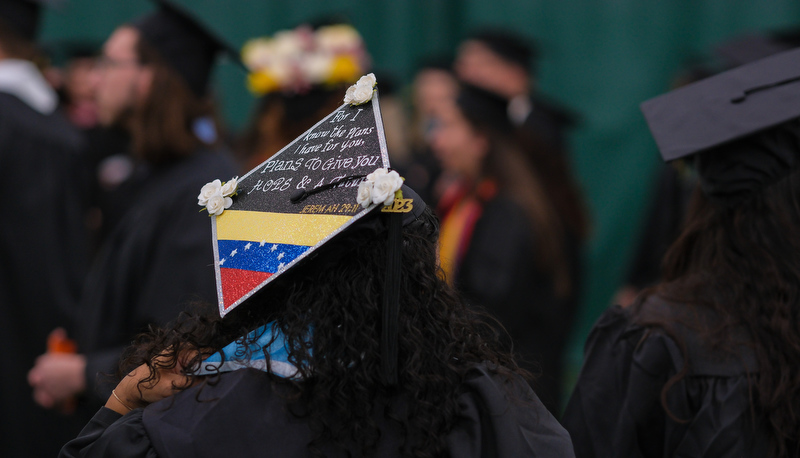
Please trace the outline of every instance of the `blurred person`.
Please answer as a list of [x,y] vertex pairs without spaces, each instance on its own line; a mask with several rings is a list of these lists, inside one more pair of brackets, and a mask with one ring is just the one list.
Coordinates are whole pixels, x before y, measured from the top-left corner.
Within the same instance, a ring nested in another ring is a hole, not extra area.
[[557,411],[560,400],[563,355],[577,306],[581,284],[581,261],[583,240],[588,230],[580,196],[560,155],[550,153],[540,146],[531,147],[517,137],[505,114],[507,101],[502,97],[473,86],[463,85],[455,103],[443,113],[433,139],[433,149],[442,164],[443,173],[454,177],[439,204],[442,226],[440,259],[448,281],[466,294],[467,299],[493,313],[507,330],[525,367],[542,372],[536,391],[551,411]]
[[411,100],[412,106],[410,137],[411,155],[408,162],[397,166],[411,187],[417,190],[424,199],[434,205],[441,196],[442,188],[446,187],[444,180],[439,180],[441,169],[430,147],[442,111],[447,110],[453,103],[458,93],[459,86],[451,67],[450,61],[445,59],[429,59],[421,64],[416,72],[411,88],[412,94]]
[[187,202],[194,198],[201,185],[217,174],[235,175],[234,162],[218,144],[213,105],[208,98],[207,88],[209,76],[215,57],[226,47],[186,13],[166,1],[159,1],[157,10],[135,21],[118,27],[105,43],[95,71],[95,92],[98,120],[105,125],[117,125],[129,133],[137,167],[126,184],[127,192],[134,193],[134,202],[105,241],[88,275],[76,317],[77,354],[42,354],[28,375],[37,403],[50,409],[78,398],[80,413],[91,413],[110,391],[99,374],[112,374],[123,350],[135,335],[153,324],[163,324],[175,318],[189,301],[214,298],[212,252],[207,240],[211,233],[208,218]]
[[[357,106],[345,106],[323,121],[326,127],[348,125],[365,109],[374,113],[358,119],[362,143],[342,151],[323,152],[321,159],[373,157],[383,168],[359,161],[346,168],[359,186],[342,185],[341,169],[269,169],[265,176],[298,182],[308,177],[310,187],[247,193],[262,182],[261,166],[238,181],[215,182],[231,195],[230,206],[215,215],[220,314],[183,316],[175,325],[143,335],[123,365],[130,370],[78,438],[65,445],[60,456],[173,457],[269,457],[346,456],[573,457],[570,439],[529,388],[511,355],[499,347],[495,332],[480,314],[468,308],[438,274],[437,251],[438,220],[431,211],[390,166],[376,107],[362,100]],[[293,162],[301,156],[294,147],[284,150],[274,162]],[[267,281],[245,285],[239,280],[258,271]]]
[[800,50],[793,50],[733,69],[644,102],[641,106],[664,162],[692,158],[699,177],[682,232],[669,249],[664,260],[664,280],[641,293],[630,308],[612,307],[599,318],[587,340],[583,367],[563,419],[573,439],[578,457],[741,457],[797,457],[800,446],[800,331],[797,318],[800,311],[800,242],[797,235],[800,228],[800,106],[795,102],[800,96]]
[[[70,424],[59,412],[46,411],[34,403],[25,375],[38,355],[48,351],[47,334],[58,325],[72,330],[72,320],[86,269],[86,235],[84,227],[86,204],[83,146],[80,135],[57,110],[57,95],[47,82],[34,62],[41,61],[41,54],[34,43],[39,23],[40,4],[24,0],[1,0],[0,5],[0,170],[2,174],[0,188],[11,200],[0,229],[0,344],[4,350],[4,374],[0,379],[0,457],[53,456],[58,449],[58,444],[79,429],[66,427]],[[43,435],[35,433],[42,430],[54,433]]]
[[241,52],[242,60],[249,70],[248,89],[260,98],[239,143],[238,154],[248,170],[270,158],[298,136],[310,128],[320,119],[342,104],[342,95],[347,87],[370,69],[371,61],[361,35],[351,25],[341,22],[322,22],[302,25],[292,29],[279,31],[271,36],[254,38],[245,43]]
[[96,254],[103,241],[134,202],[135,194],[127,191],[123,185],[131,176],[135,167],[128,133],[118,125],[102,125],[98,120],[94,73],[101,43],[86,41],[67,41],[51,45],[50,49],[60,62],[62,68],[58,68],[60,82],[57,88],[61,99],[60,109],[71,122],[80,130],[84,137],[87,159],[89,191],[89,211],[86,224],[92,236],[90,247],[91,257]]
[[509,120],[523,132],[532,137],[533,142],[545,144],[553,153],[568,153],[567,130],[576,123],[575,115],[549,101],[538,92],[536,86],[536,62],[538,55],[537,48],[523,37],[507,30],[488,28],[476,31],[468,36],[459,47],[454,65],[455,72],[461,80],[499,95],[508,100],[507,113]]

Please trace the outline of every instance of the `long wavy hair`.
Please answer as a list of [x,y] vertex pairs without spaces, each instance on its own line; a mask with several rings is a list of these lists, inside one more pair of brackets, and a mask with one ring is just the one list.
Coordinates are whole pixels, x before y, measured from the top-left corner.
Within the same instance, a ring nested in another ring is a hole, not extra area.
[[[356,446],[365,457],[374,452],[381,435],[372,408],[377,399],[401,399],[405,409],[386,415],[399,426],[405,440],[401,451],[404,456],[429,457],[444,455],[446,434],[453,428],[458,410],[457,399],[464,374],[473,364],[487,361],[502,375],[527,374],[518,367],[508,351],[499,346],[496,331],[479,313],[467,307],[438,274],[437,247],[438,222],[429,210],[422,216],[403,229],[402,274],[400,297],[398,357],[399,382],[397,387],[384,386],[381,376],[380,344],[381,300],[386,267],[386,234],[351,227],[328,249],[294,269],[229,314],[224,319],[199,315],[184,315],[171,327],[141,336],[124,361],[121,370],[123,374],[141,364],[148,364],[153,378],[160,366],[172,367],[186,349],[201,349],[200,354],[183,363],[189,372],[200,366],[201,360],[236,339],[248,344],[244,337],[249,331],[268,322],[273,322],[285,337],[290,362],[298,368],[303,381],[285,380],[296,388],[288,398],[289,411],[308,419],[317,436],[309,445],[310,451],[320,454],[320,445],[333,444],[348,451]],[[168,356],[155,362],[154,357],[161,354]]]
[[153,68],[154,74],[150,92],[142,103],[125,114],[129,119],[133,151],[138,157],[152,164],[166,164],[192,155],[203,144],[193,131],[193,123],[200,118],[207,118],[213,123],[216,131],[220,133],[220,125],[214,105],[209,97],[201,97],[193,93],[186,82],[172,67],[168,65],[161,54],[145,40],[140,38],[136,46],[139,63]]
[[[800,235],[800,169],[794,171],[735,206],[712,200],[697,188],[692,200],[683,232],[667,253],[664,263],[665,283],[650,290],[648,294],[657,294],[669,300],[713,310],[719,319],[716,324],[704,323],[691,324],[712,347],[735,354],[741,342],[732,342],[733,329],[747,329],[750,341],[745,344],[754,350],[758,363],[758,372],[751,376],[751,406],[755,418],[763,419],[771,436],[771,457],[796,456],[800,432]],[[687,374],[685,369],[668,381],[662,393],[662,403],[667,411],[666,392]],[[661,323],[667,330],[671,323]]]

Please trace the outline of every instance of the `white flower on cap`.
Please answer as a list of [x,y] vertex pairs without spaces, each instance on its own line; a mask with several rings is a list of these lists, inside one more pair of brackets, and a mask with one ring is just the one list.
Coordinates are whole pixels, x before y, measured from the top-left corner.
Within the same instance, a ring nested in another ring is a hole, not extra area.
[[218,179],[208,183],[202,187],[199,195],[198,196],[198,205],[205,206],[208,202],[211,197],[221,192],[222,182]]
[[390,171],[384,168],[380,168],[366,176],[365,180],[360,183],[358,191],[357,201],[362,207],[366,208],[373,204],[378,204],[389,205],[394,201],[396,192],[401,189],[404,179],[395,171]]
[[229,208],[232,204],[232,198],[228,197],[223,197],[220,193],[211,197],[208,201],[206,208],[210,216],[218,216],[222,214],[225,209]]
[[365,86],[370,88],[374,88],[377,84],[377,81],[375,76],[373,72],[363,76],[357,81],[356,85]]
[[[221,193],[223,197],[228,197],[236,195],[237,191],[238,183],[238,176],[226,182],[221,186]],[[215,180],[218,181],[220,180]]]
[[368,208],[372,203],[372,197],[373,183],[369,181],[362,181],[359,185],[357,197],[357,203],[361,205],[364,208]]
[[358,82],[348,88],[344,98],[344,102],[354,106],[363,104],[371,100],[374,90],[374,88],[377,83],[376,79],[373,73],[370,73],[361,77]]
[[221,215],[223,211],[232,205],[232,196],[237,195],[238,181],[238,176],[224,183],[217,179],[213,180],[202,187],[198,199],[198,205],[204,206],[210,216],[217,216]]

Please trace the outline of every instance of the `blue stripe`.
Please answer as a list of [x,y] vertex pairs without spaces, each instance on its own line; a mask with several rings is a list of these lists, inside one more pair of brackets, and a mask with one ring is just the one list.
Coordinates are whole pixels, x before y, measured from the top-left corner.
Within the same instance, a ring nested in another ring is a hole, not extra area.
[[257,242],[230,240],[218,240],[218,252],[220,263],[220,267],[271,273],[276,273],[283,265],[287,265],[296,258],[307,251],[311,247],[298,245],[264,243],[263,246]]

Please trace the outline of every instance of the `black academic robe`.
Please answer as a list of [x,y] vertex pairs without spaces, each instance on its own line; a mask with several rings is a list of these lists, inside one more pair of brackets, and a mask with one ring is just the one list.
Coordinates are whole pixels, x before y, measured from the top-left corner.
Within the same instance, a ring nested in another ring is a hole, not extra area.
[[542,272],[537,263],[537,253],[534,245],[535,231],[521,206],[501,193],[484,203],[482,212],[474,227],[468,247],[458,267],[455,283],[471,303],[485,308],[499,320],[513,341],[514,349],[523,367],[539,375],[533,387],[546,406],[553,412],[558,412],[560,404],[564,353],[576,311],[580,285],[581,245],[577,238],[566,236],[564,250],[571,267],[573,294],[565,299],[556,297],[553,277]]
[[197,203],[197,195],[204,184],[216,178],[227,180],[237,175],[236,166],[227,154],[217,151],[201,150],[189,157],[165,166],[141,170],[132,179],[131,189],[135,189],[136,200],[104,242],[92,267],[84,289],[79,309],[77,338],[79,351],[87,357],[87,394],[99,403],[105,402],[114,384],[102,374],[115,374],[122,351],[138,333],[145,331],[150,324],[164,325],[175,318],[193,302],[216,308],[216,288],[210,218]]
[[[243,369],[221,375],[217,384],[195,387],[142,409],[136,409],[123,416],[105,408],[101,409],[76,439],[65,445],[60,457],[154,457],[169,458],[238,457],[311,457],[307,445],[315,436],[306,421],[287,413],[286,402],[281,394],[286,388],[270,374],[253,369]],[[514,382],[514,388],[530,395],[531,401],[526,404],[509,400],[501,380],[483,366],[477,366],[468,372],[459,401],[460,410],[453,428],[446,438],[449,455],[462,458],[479,457],[539,457],[568,458],[574,456],[569,436],[520,378]],[[398,426],[377,413],[375,420],[382,432],[375,456],[391,458],[400,456],[401,435]],[[325,456],[334,458],[347,456],[345,452],[323,444],[321,448]]]
[[[67,427],[69,420],[57,412],[44,410],[34,403],[26,377],[37,356],[47,351],[46,342],[48,333],[58,325],[69,328],[85,272],[86,233],[84,227],[85,196],[83,185],[86,181],[80,134],[59,114],[44,114],[33,109],[15,96],[0,91],[0,195],[4,196],[3,215],[0,225],[0,347],[3,353],[3,375],[0,379],[0,457],[53,456],[58,450],[57,444],[64,436],[73,435],[76,429]],[[33,430],[54,432],[33,440]]]
[[[714,324],[716,318],[712,312],[667,302],[652,296],[639,311],[614,307],[603,314],[593,328],[586,344],[584,365],[562,421],[572,437],[577,457],[627,458],[696,457],[734,458],[767,456],[768,440],[763,421],[753,417],[750,407],[748,377],[757,378],[758,366],[753,350],[739,344],[735,355],[713,349],[692,330],[692,323]],[[687,375],[667,392],[666,401],[671,417],[661,403],[661,392],[668,379],[682,370],[687,362]],[[729,334],[732,342],[747,341],[744,329],[736,329]],[[638,322],[668,322],[669,335],[660,327],[647,327]]]

